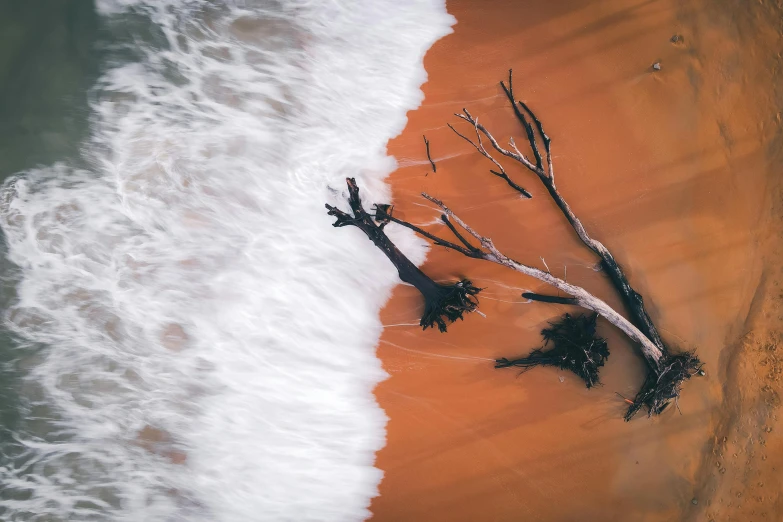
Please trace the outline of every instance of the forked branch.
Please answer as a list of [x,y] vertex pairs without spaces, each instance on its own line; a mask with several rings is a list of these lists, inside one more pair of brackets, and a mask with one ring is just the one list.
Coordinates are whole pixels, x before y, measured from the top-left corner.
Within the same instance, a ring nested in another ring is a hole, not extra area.
[[508,176],[503,167],[496,159],[489,154],[483,144],[478,126],[478,121],[474,120],[474,128],[476,136],[476,142],[461,133],[449,123],[448,125],[451,130],[460,137],[469,143],[480,153],[494,164],[498,170],[489,169],[493,175],[495,175],[506,181],[506,183],[514,189],[521,193],[523,197],[532,198],[532,195],[524,188],[517,184]]

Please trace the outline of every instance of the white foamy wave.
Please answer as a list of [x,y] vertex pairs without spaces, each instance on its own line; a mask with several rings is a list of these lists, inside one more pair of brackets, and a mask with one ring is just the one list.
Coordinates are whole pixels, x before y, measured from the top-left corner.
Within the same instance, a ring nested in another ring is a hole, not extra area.
[[[25,452],[0,471],[0,480],[9,494],[3,508],[7,520],[77,520],[344,521],[365,519],[382,474],[372,464],[384,441],[385,417],[371,390],[385,376],[373,352],[382,328],[377,314],[398,279],[393,267],[356,229],[333,230],[323,202],[344,203],[345,176],[356,176],[368,202],[390,199],[384,180],[395,164],[386,154],[386,141],[403,129],[406,111],[420,104],[424,51],[454,23],[440,0],[305,1],[99,0],[97,6],[111,23],[141,28],[134,49],[143,59],[113,66],[94,89],[94,136],[83,148],[93,167],[89,171],[58,165],[24,173],[6,184],[0,207],[11,260],[21,268],[17,302],[7,314],[8,325],[29,343],[28,403],[46,422],[17,436]],[[425,246],[405,231],[390,231],[413,260],[423,261]]]

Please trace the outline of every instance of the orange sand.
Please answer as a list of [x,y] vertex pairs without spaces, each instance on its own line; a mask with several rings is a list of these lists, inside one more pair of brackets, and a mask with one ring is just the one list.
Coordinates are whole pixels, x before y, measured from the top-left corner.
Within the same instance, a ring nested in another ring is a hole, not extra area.
[[[521,305],[522,290],[547,290],[532,279],[440,249],[433,249],[423,269],[435,279],[470,278],[483,288],[480,316],[474,313],[442,334],[413,327],[422,304],[413,288],[400,286],[381,315],[386,328],[377,351],[391,377],[376,389],[377,399],[390,417],[387,446],[378,454],[377,465],[386,472],[372,510],[377,521],[564,521],[783,520],[782,485],[775,468],[783,452],[777,428],[778,379],[783,367],[775,352],[781,320],[779,242],[782,213],[777,182],[781,168],[780,84],[780,10],[772,1],[708,0],[559,0],[555,1],[453,0],[447,6],[458,20],[455,33],[438,42],[424,59],[429,78],[424,106],[410,113],[407,128],[389,147],[403,166],[391,176],[397,213],[416,223],[429,223],[437,215],[416,195],[424,190],[440,198],[509,255],[530,264],[547,267],[619,307],[618,297],[594,265],[597,259],[581,245],[538,181],[529,173],[506,160],[506,170],[535,196],[525,201],[487,170],[492,166],[445,126],[465,106],[504,143],[511,134],[525,141],[497,83],[511,66],[516,72],[515,92],[536,110],[552,140],[558,186],[592,235],[607,244],[643,296],[667,343],[681,349],[697,349],[709,375],[687,382],[679,406],[654,419],[621,420],[625,405],[615,392],[632,397],[643,379],[643,365],[626,340],[605,321],[600,325],[613,353],[602,373],[603,387],[587,391],[572,375],[542,367],[520,376],[513,370],[493,370],[494,357],[522,355],[540,343],[539,329],[568,308],[538,303]],[[425,157],[422,134],[427,134],[438,170],[433,174]]]

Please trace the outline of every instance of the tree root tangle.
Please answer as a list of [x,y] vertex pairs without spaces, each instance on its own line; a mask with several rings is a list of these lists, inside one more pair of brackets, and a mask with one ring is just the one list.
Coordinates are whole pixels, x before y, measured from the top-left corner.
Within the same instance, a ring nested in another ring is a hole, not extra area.
[[448,285],[437,284],[437,291],[425,294],[425,309],[419,324],[424,329],[437,325],[440,332],[447,332],[447,322],[452,323],[463,318],[463,314],[475,311],[479,305],[475,296],[482,290],[473,285],[469,279],[463,279],[457,283]]
[[646,380],[629,407],[624,417],[625,421],[630,421],[642,408],[646,408],[649,416],[661,414],[673,401],[679,410],[678,400],[683,382],[695,375],[703,375],[702,367],[703,363],[697,358],[693,352],[684,352],[673,355],[667,355],[661,362],[662,370],[656,374],[655,372],[649,372]]
[[541,331],[545,345],[550,345],[550,348],[543,347],[534,350],[526,357],[510,360],[505,358],[497,359],[495,368],[518,367],[526,371],[536,366],[552,366],[572,372],[582,379],[588,389],[600,383],[599,378],[599,368],[603,366],[609,355],[609,351],[606,340],[596,335],[596,327],[597,313],[573,315],[567,313]]

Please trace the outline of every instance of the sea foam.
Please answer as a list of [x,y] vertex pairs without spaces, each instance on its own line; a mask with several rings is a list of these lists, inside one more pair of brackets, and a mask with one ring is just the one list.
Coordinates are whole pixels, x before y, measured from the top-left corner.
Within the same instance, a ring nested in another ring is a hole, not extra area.
[[[386,142],[404,128],[406,112],[422,102],[423,54],[454,23],[442,0],[305,0],[210,2],[199,0],[99,0],[96,5],[108,24],[132,33],[129,60],[114,62],[91,93],[92,135],[83,147],[88,169],[59,164],[22,173],[6,183],[0,203],[9,259],[19,267],[16,302],[6,313],[7,326],[22,340],[27,373],[23,394],[33,422],[15,436],[21,449],[0,468],[4,520],[348,521],[365,519],[383,472],[373,467],[375,452],[383,446],[385,418],[371,391],[385,375],[373,352],[382,328],[377,314],[398,280],[394,267],[355,229],[333,230],[323,203],[345,204],[345,176],[356,177],[367,201],[389,202],[390,193],[383,180],[396,165],[386,152]],[[417,263],[424,259],[426,246],[404,230],[389,231]]]

